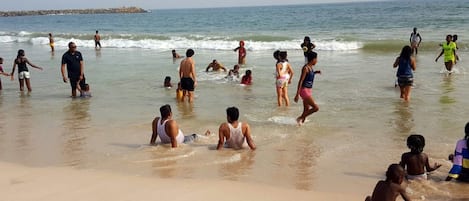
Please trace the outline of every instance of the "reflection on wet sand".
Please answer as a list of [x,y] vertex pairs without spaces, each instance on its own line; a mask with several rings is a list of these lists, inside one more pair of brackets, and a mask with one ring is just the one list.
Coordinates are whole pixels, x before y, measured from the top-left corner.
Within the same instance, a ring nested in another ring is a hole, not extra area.
[[64,164],[72,166],[77,166],[82,165],[84,154],[84,147],[86,143],[88,133],[87,132],[90,127],[89,123],[91,119],[89,112],[89,108],[90,100],[86,99],[77,98],[71,100],[70,103],[63,108],[64,117],[63,124],[64,132],[63,130],[62,136],[64,141],[63,144],[63,149],[62,153],[64,158]]
[[30,142],[31,132],[32,127],[33,123],[31,119],[32,115],[32,108],[30,102],[30,97],[29,93],[27,94],[21,93],[18,107],[18,117],[15,119],[19,119],[21,123],[18,124],[16,129],[17,133],[15,137],[15,147],[17,151],[18,158],[27,159],[27,156],[31,150]]
[[395,103],[395,117],[394,124],[393,126],[396,131],[396,133],[398,133],[403,136],[408,136],[411,132],[415,125],[414,121],[413,116],[412,108],[409,102],[400,102],[400,101]]
[[455,89],[453,85],[452,84],[452,77],[451,75],[449,76],[445,76],[443,79],[441,87],[442,89],[442,94],[439,101],[441,104],[450,105],[456,103],[456,100],[452,97],[450,96],[451,94]]
[[295,164],[296,170],[296,177],[295,181],[296,181],[295,185],[296,189],[305,190],[312,190],[313,188],[314,170],[313,170],[316,164],[316,160],[319,155],[319,149],[315,145],[312,138],[304,138],[298,142],[296,150],[296,156],[297,156]]
[[225,163],[219,165],[219,167],[218,171],[220,176],[229,180],[237,181],[241,179],[243,177],[250,175],[251,174],[247,171],[251,170],[255,160],[254,160],[256,153],[255,151],[248,151],[244,150],[238,151],[234,151],[229,150],[231,151],[225,151],[231,156],[225,156],[224,152],[221,157],[231,159]]

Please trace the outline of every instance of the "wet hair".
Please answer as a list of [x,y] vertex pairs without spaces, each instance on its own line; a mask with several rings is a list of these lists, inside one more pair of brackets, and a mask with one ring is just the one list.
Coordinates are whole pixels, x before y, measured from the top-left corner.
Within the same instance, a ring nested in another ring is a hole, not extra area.
[[235,69],[239,69],[241,67],[237,64],[235,64],[233,68]]
[[446,39],[450,38],[452,41],[453,36],[452,35],[448,35],[447,34]]
[[401,51],[400,56],[399,58],[402,59],[409,60],[411,59],[412,51],[411,47],[408,45],[407,45],[403,47]]
[[89,88],[89,84],[85,84],[84,86],[84,90],[87,91],[89,91],[90,87]]
[[252,71],[250,70],[246,70],[245,74],[249,76],[251,75]]
[[425,139],[422,135],[416,134],[412,134],[414,135],[410,135],[407,139],[407,145],[409,149],[410,149],[412,153],[422,153],[425,145]]
[[465,135],[464,139],[466,140],[466,144],[468,148],[469,146],[469,122],[467,122],[465,128]]
[[25,51],[23,49],[19,49],[17,53],[17,55],[16,59],[18,60],[22,57],[20,56],[23,56],[25,55]]
[[456,34],[452,36],[452,41],[455,42],[456,42],[458,38],[458,34],[457,36]]
[[391,181],[394,183],[398,183],[398,184],[402,183],[402,179],[404,175],[404,169],[398,164],[391,164],[388,168],[386,172],[386,179],[387,181]]
[[243,40],[242,39],[239,43],[240,46],[244,46],[245,44]]
[[0,62],[3,62],[3,58],[1,56],[0,58]]
[[230,123],[234,121],[237,121],[239,117],[239,112],[238,108],[234,107],[228,107],[226,110],[227,115]]
[[50,36],[52,36],[52,33],[47,34]]
[[211,62],[214,63],[218,61],[215,59]]
[[309,36],[305,36],[304,39],[304,41],[306,41],[310,42],[311,40]]
[[169,83],[171,81],[171,77],[170,76],[166,76],[164,80],[165,83]]
[[274,50],[273,56],[278,62],[279,60],[279,56],[280,50],[276,50],[275,52]]
[[98,33],[98,30],[96,30],[96,33]]
[[278,56],[280,61],[288,61],[287,58],[287,51],[280,51]]
[[171,51],[174,53],[177,51],[174,49]]
[[168,118],[166,117],[170,116],[171,112],[171,108],[169,104],[168,104],[161,106],[160,109],[161,118]]
[[315,52],[311,52],[313,51],[307,53],[308,62],[310,62],[315,59],[317,58],[317,53]]
[[195,53],[193,49],[188,49],[186,52],[186,57],[192,57]]

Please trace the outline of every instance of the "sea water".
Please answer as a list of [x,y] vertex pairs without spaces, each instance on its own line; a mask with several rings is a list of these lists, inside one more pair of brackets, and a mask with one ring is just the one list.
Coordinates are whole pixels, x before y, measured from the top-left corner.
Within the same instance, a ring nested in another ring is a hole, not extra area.
[[[448,200],[468,197],[465,184],[443,182],[452,164],[445,159],[453,150],[456,141],[464,136],[463,128],[468,119],[468,84],[467,69],[468,1],[389,1],[368,3],[322,4],[290,6],[168,10],[154,10],[150,13],[134,14],[36,16],[0,18],[0,57],[4,58],[3,69],[10,73],[17,49],[25,49],[27,58],[34,64],[43,67],[43,72],[30,67],[32,93],[20,92],[16,74],[14,82],[2,75],[3,90],[0,95],[0,160],[34,166],[70,166],[78,168],[95,168],[146,176],[170,178],[224,179],[308,190],[371,193],[376,181],[383,178],[388,164],[399,162],[401,153],[408,151],[405,141],[409,134],[418,133],[424,135],[427,143],[425,150],[431,161],[443,164],[441,168],[431,174],[429,182],[421,183],[412,182],[409,186],[413,199]],[[302,112],[302,104],[293,102],[299,75],[304,59],[300,44],[306,35],[311,37],[318,53],[318,63],[315,68],[323,73],[316,77],[312,94],[321,109],[310,117],[303,126],[298,127],[294,120]],[[151,122],[163,104],[170,104],[179,126],[185,134],[212,132],[211,136],[203,137],[196,143],[172,150],[165,146],[148,146],[151,133]],[[219,124],[226,121],[225,109],[231,106],[239,107],[241,121],[249,123],[258,149],[254,151],[215,151]],[[423,39],[416,61],[415,82],[409,104],[399,99],[399,90],[394,88],[395,74],[392,64],[403,46],[409,44],[409,37],[413,27],[417,27]],[[60,70],[61,57],[70,41],[75,41],[84,58],[86,79],[91,88],[92,98],[70,98],[70,86],[62,81]],[[165,76],[171,76],[173,85],[177,84],[180,59],[174,60],[170,57],[172,48],[183,56],[187,48],[194,48],[198,83],[193,104],[175,102],[175,88],[167,89],[162,87]],[[275,63],[272,54],[277,49],[286,50],[295,74],[289,87],[290,107],[277,107],[274,81]],[[237,47],[239,40],[245,40],[247,51],[247,64],[241,68],[241,75],[248,69],[253,71],[253,86],[245,86],[225,78],[225,72],[204,72],[210,60],[216,59],[230,69],[237,61],[237,53],[232,50]],[[456,66],[456,72],[450,75],[443,71],[443,63],[434,61],[447,34],[459,34],[458,53],[461,59]],[[95,30],[100,30],[102,49],[95,51],[93,37]],[[47,36],[49,32],[54,34],[56,49],[54,53],[50,52]]]

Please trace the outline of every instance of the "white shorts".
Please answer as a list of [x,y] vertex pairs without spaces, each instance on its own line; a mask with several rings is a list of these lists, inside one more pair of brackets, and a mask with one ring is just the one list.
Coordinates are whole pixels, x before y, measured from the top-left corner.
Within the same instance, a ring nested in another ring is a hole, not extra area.
[[18,79],[30,79],[30,73],[27,71],[21,71],[23,72],[19,72],[18,75]]

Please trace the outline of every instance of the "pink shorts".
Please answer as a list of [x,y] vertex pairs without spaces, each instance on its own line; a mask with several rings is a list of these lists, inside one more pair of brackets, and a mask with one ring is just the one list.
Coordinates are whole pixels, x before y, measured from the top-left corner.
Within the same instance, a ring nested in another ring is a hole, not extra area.
[[300,90],[300,94],[299,94],[302,99],[304,99],[312,97],[312,88],[308,88],[302,87]]

